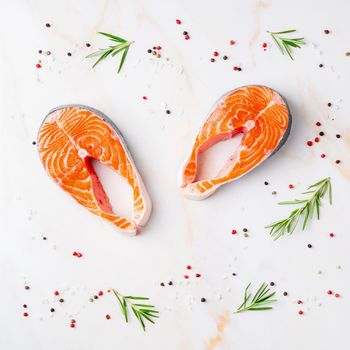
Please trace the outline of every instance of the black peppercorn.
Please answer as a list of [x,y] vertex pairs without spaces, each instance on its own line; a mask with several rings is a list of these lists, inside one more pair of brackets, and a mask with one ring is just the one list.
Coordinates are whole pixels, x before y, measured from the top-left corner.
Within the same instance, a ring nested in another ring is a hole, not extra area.
[[322,130],[319,134],[320,136],[324,136],[325,135],[323,131]]
[[36,145],[36,142],[34,141],[31,143],[34,145]]
[[92,45],[89,43],[84,44],[87,46],[85,47],[90,47]]
[[236,273],[232,273],[233,276],[236,276]]
[[166,114],[170,114],[172,112],[170,110],[166,110]]
[[270,286],[274,286],[276,284],[274,282],[270,282]]
[[45,26],[48,28],[52,26],[48,23],[45,24]]
[[319,64],[319,66],[321,69],[324,65],[323,64]]
[[340,134],[336,134],[336,138],[340,138],[342,136]]
[[329,34],[330,32],[331,31],[327,29],[325,30],[324,31],[325,34]]
[[174,282],[170,281],[169,280],[168,285],[172,286],[174,284],[172,283]]
[[268,186],[266,185],[270,184],[266,181],[264,183],[264,185]]
[[330,101],[327,105],[328,105],[329,108],[330,106],[331,108],[332,104]]
[[23,304],[23,308],[27,308],[27,305],[25,304]]
[[308,248],[312,248],[312,245],[310,244],[307,245]]
[[29,290],[30,288],[27,284],[25,287],[26,290]]
[[243,232],[248,232],[248,229],[247,228],[243,228]]
[[72,56],[72,55],[69,51],[67,54],[68,56]]
[[243,69],[240,67],[238,67],[238,71],[241,71]]
[[184,30],[183,35],[187,35],[188,33],[189,32],[185,31]]
[[50,309],[51,312],[55,312],[55,309],[53,308]]
[[44,235],[43,240],[47,240],[47,236],[46,238]]
[[338,164],[342,161],[339,160],[336,160],[335,163]]
[[64,302],[64,299],[60,298],[62,299],[59,299],[59,302],[62,303]]
[[227,60],[228,58],[229,57],[225,55],[224,57],[223,55],[223,60]]
[[283,295],[286,296],[289,294],[287,292],[283,292]]
[[160,286],[164,287],[166,285],[162,282],[161,281]]
[[201,298],[201,302],[204,302],[202,303],[206,302],[206,299],[205,298]]
[[42,54],[42,50],[39,50],[38,53],[41,54]]
[[150,49],[147,50],[148,53],[152,53],[152,50]]
[[96,295],[94,295],[94,299],[98,299],[98,296]]

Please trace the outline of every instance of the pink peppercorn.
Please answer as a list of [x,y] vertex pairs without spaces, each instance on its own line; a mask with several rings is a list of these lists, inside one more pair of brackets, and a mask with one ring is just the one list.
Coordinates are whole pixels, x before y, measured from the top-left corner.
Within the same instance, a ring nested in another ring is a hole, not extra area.
[[332,290],[328,290],[327,293],[328,295],[332,295],[333,294]]
[[334,237],[334,233],[330,233],[329,235],[330,237]]
[[83,256],[83,254],[79,252],[77,253],[77,257],[79,257],[79,258]]
[[325,158],[327,156],[325,154],[321,154],[321,158]]
[[299,310],[298,313],[299,315],[303,315],[305,313],[301,310]]
[[303,303],[300,299],[299,301],[298,299],[297,304],[302,304]]
[[143,100],[147,100],[148,99],[147,96],[143,96],[143,98],[142,96]]
[[182,23],[180,19],[176,19],[176,24],[181,24]]
[[24,317],[28,317],[30,315],[26,312],[24,312],[23,315]]
[[234,66],[233,69],[235,71],[239,70],[238,69],[238,66]]
[[232,232],[232,233],[234,236],[237,232],[237,230],[233,229]]
[[59,295],[59,292],[58,291],[54,291],[54,295],[57,296]]
[[289,187],[291,189],[295,188],[294,187],[294,185],[293,184],[289,184],[288,188]]
[[310,146],[314,145],[313,144],[313,142],[311,141],[307,141],[307,145]]
[[211,57],[210,62],[215,62],[215,60],[216,59],[212,58]]
[[188,275],[184,275],[185,280],[186,279],[189,279],[189,276]]
[[266,48],[267,47],[267,43],[265,41],[262,45],[263,48]]
[[195,276],[198,278],[202,277],[201,276],[201,274],[197,273]]
[[75,328],[75,323],[71,323],[70,326],[71,328]]
[[41,64],[37,63],[36,66],[36,68],[40,69],[42,67]]
[[339,292],[338,294],[337,292],[335,295],[336,298],[339,298],[340,296]]
[[191,37],[187,34],[184,36],[185,40],[189,40],[190,38]]
[[229,44],[230,42],[230,45],[234,45],[235,43],[235,41],[234,40],[230,40]]
[[216,58],[219,54],[216,50],[213,54]]
[[317,143],[319,142],[319,138],[317,137],[313,140]]
[[77,256],[79,254],[77,252],[73,252],[73,256]]
[[188,264],[186,268],[189,270],[191,270],[192,267],[189,265]]
[[103,294],[103,291],[99,291],[98,294],[100,296],[104,295]]
[[161,46],[157,46],[156,48],[157,50],[161,50]]
[[316,122],[316,126],[321,126],[321,123],[320,122]]
[[107,320],[108,320],[112,317],[108,314],[105,316]]

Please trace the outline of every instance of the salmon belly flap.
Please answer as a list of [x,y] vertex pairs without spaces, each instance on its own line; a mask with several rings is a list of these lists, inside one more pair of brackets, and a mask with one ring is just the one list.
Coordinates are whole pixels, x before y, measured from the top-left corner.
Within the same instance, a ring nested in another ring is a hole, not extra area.
[[[185,162],[181,174],[182,187],[186,198],[197,200],[203,199],[211,195],[221,186],[246,174],[260,164],[279,149],[284,143],[288,137],[291,125],[291,117],[286,103],[278,93],[268,87],[252,85],[236,89],[222,97],[216,104],[198,133],[189,157]],[[243,133],[243,137],[240,145],[232,154],[225,165],[213,179],[197,180],[199,155],[214,144],[232,137],[239,133]]]
[[[50,112],[43,122],[38,134],[38,151],[43,165],[46,171],[53,180],[79,203],[93,213],[111,222],[123,232],[135,234],[139,231],[140,227],[145,225],[151,212],[151,202],[141,178],[132,160],[121,134],[111,121],[102,113],[89,107],[73,105],[57,108]],[[122,217],[114,213],[108,197],[91,163],[93,158],[117,172],[131,186],[133,193],[133,207],[131,219]]]

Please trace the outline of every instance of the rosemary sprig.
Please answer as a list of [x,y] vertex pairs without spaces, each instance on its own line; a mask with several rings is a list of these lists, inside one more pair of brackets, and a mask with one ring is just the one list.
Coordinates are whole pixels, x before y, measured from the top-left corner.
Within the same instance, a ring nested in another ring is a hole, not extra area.
[[119,43],[119,44],[107,47],[108,48],[103,49],[99,49],[99,50],[88,55],[86,58],[99,57],[92,67],[93,68],[100,62],[109,56],[113,57],[118,54],[122,52],[122,56],[120,62],[118,70],[118,74],[120,72],[123,65],[129,49],[130,45],[134,43],[134,41],[128,41],[120,37],[116,36],[103,32],[99,32],[97,33],[105,36],[108,37],[111,41]]
[[275,292],[270,293],[270,289],[269,289],[267,284],[263,283],[255,294],[253,298],[251,299],[252,294],[248,290],[252,283],[249,283],[245,290],[244,295],[244,300],[242,304],[238,308],[235,313],[239,313],[250,310],[255,311],[268,310],[272,309],[272,306],[265,306],[278,301],[275,299],[271,299],[275,294]]
[[288,30],[279,32],[273,32],[267,31],[271,36],[274,41],[284,56],[285,52],[293,61],[294,59],[292,55],[291,48],[301,48],[300,44],[305,44],[304,40],[303,42],[304,37],[298,38],[289,38],[281,37],[280,35],[292,33],[296,32],[296,30],[294,29],[290,29],[292,30]]
[[292,234],[302,216],[304,215],[302,229],[303,230],[305,229],[307,224],[312,218],[315,211],[317,215],[318,220],[320,216],[321,199],[323,199],[328,191],[330,204],[332,204],[332,189],[330,177],[326,177],[328,178],[323,179],[308,187],[307,191],[301,194],[312,194],[309,199],[301,200],[297,199],[293,201],[288,201],[277,203],[280,205],[290,205],[301,204],[301,207],[292,211],[288,218],[277,221],[265,227],[266,228],[270,228],[270,235],[276,240],[287,233]]
[[[129,306],[133,313],[140,323],[144,331],[146,330],[145,321],[146,320],[154,324],[154,320],[151,318],[158,318],[159,311],[155,310],[155,306],[149,304],[145,304],[141,301],[146,301],[150,299],[146,297],[124,296],[118,292],[114,289],[111,289],[118,300],[125,320],[128,324],[129,318]],[[136,302],[140,299],[141,303]]]

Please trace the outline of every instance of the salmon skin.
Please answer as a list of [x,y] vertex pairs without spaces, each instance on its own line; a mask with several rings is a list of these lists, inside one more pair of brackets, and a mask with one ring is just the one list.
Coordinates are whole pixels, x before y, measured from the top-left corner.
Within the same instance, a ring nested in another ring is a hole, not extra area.
[[[276,152],[286,141],[290,131],[292,119],[287,104],[277,92],[265,86],[252,85],[242,87],[232,91],[223,96],[216,104],[198,134],[190,154],[183,167],[181,174],[182,187],[186,198],[197,200],[203,199],[211,195],[222,185],[235,180],[248,173]],[[229,139],[239,133],[244,133],[240,146],[232,154],[226,164],[214,178],[200,181],[197,179],[198,173],[198,158],[200,154],[216,143]]]
[[[128,150],[124,139],[117,127],[107,116],[93,108],[81,105],[67,105],[58,107],[50,111],[44,120],[38,133],[38,150],[43,166],[50,177],[64,190],[68,193],[79,203],[93,213],[111,222],[122,231],[134,235],[139,231],[140,227],[144,226],[148,220],[151,212],[151,202],[145,187]],[[118,173],[131,187],[133,191],[133,210],[131,219],[122,217],[114,213],[108,197],[98,177],[91,164],[90,159],[95,159]]]

